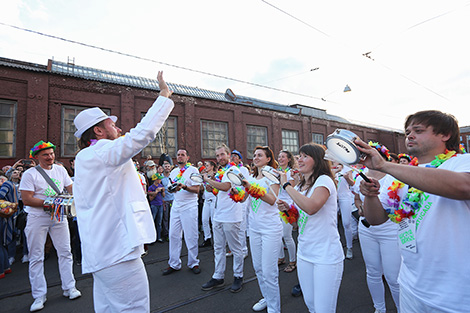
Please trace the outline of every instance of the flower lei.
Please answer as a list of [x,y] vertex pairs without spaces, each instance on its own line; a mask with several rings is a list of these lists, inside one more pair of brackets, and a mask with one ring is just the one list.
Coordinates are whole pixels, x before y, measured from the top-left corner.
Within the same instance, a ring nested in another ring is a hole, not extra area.
[[279,213],[281,217],[286,224],[291,224],[298,221],[299,216],[299,212],[296,207],[292,204],[287,212],[288,213],[288,217],[284,211],[280,211]]
[[377,142],[375,142],[369,141],[368,145],[374,148],[383,154],[388,159],[386,160],[390,160],[390,157],[389,150],[386,146],[382,145]]
[[239,192],[235,194],[232,194],[230,191],[228,195],[234,202],[240,202],[244,199],[245,195],[245,190],[243,188],[239,187],[233,187]]
[[290,167],[288,166],[284,169],[281,167],[280,166],[278,170],[281,171],[285,172],[286,174],[290,169]]
[[182,179],[182,177],[184,173],[189,167],[190,165],[191,167],[191,163],[187,162],[189,163],[186,163],[184,167],[180,169],[180,171],[177,175],[174,180],[174,182],[177,182]]
[[[228,163],[225,167],[218,170],[214,177],[214,180],[218,182],[221,182],[223,177],[225,173],[231,166],[235,166],[240,167],[241,165],[242,164],[238,164],[238,165],[233,162]],[[213,187],[212,192],[215,196],[218,194],[219,190]]]
[[462,144],[460,144],[459,147],[460,151],[464,154],[467,153],[464,145]]
[[[391,210],[388,215],[391,220],[396,223],[400,223],[404,219],[413,217],[416,213],[421,207],[422,203],[421,199],[424,193],[424,192],[414,187],[410,187],[404,199],[402,204],[401,209],[394,211],[392,214]],[[445,162],[451,158],[456,156],[456,151],[450,151],[446,149],[444,153],[437,155],[433,161],[425,167],[437,168]],[[397,208],[399,203],[400,199],[398,195],[398,189],[403,187],[405,185],[396,179],[389,188],[390,192],[388,194],[391,199],[389,203],[394,204],[391,206]]]
[[261,186],[257,183],[252,183],[250,187],[251,188],[245,188],[249,195],[256,199],[260,199],[262,197],[266,194],[266,188],[265,188]]
[[399,154],[398,157],[399,159],[404,158],[406,158],[410,163],[412,159],[412,157],[410,155],[403,153]]

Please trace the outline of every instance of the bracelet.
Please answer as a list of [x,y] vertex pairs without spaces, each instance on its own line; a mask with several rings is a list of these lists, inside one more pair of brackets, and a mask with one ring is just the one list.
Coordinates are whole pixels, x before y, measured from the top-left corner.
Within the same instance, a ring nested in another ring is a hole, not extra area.
[[290,182],[286,182],[282,187],[284,190],[288,187],[286,186],[292,186]]

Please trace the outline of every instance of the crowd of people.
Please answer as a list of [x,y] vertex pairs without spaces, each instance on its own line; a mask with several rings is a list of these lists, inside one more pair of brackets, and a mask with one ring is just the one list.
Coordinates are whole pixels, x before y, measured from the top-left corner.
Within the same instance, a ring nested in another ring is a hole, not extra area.
[[[292,291],[302,296],[309,311],[320,313],[335,312],[344,268],[344,260],[353,258],[353,241],[358,237],[366,269],[367,283],[376,313],[385,312],[385,278],[398,312],[464,312],[470,306],[469,287],[470,268],[466,263],[470,256],[470,159],[459,146],[458,124],[453,116],[437,111],[423,111],[409,116],[405,124],[407,151],[391,153],[383,144],[356,139],[354,143],[363,154],[360,163],[351,167],[325,159],[325,146],[311,143],[302,146],[297,155],[283,149],[276,154],[269,146],[257,146],[250,157],[253,163],[245,165],[242,153],[221,144],[214,149],[213,159],[191,164],[188,150],[178,149],[174,166],[172,158],[165,154],[155,161],[150,155],[143,164],[132,158],[151,142],[172,109],[171,93],[159,72],[160,95],[141,122],[123,137],[115,123],[118,117],[105,115],[98,107],[82,111],[74,120],[81,150],[67,169],[55,159],[55,145],[41,140],[31,150],[30,157],[3,168],[0,174],[0,199],[21,204],[14,216],[0,219],[0,279],[10,272],[18,250],[24,262],[29,262],[29,275],[34,302],[30,311],[42,310],[46,301],[47,288],[44,273],[48,235],[57,251],[63,295],[71,299],[80,297],[72,271],[73,260],[82,266],[82,273],[92,273],[94,281],[93,292],[95,312],[150,312],[150,303],[148,279],[142,259],[148,252],[149,244],[169,242],[169,261],[162,274],[169,275],[182,269],[181,251],[183,237],[188,251],[187,266],[195,274],[201,273],[198,248],[214,246],[214,268],[212,278],[200,287],[205,291],[225,286],[226,257],[233,256],[233,276],[230,291],[236,294],[242,290],[245,259],[250,254],[262,297],[253,307],[254,311],[282,312],[279,288],[279,266],[285,263],[284,272],[297,272],[299,283]],[[43,211],[44,199],[65,193],[74,194],[78,217],[66,218]],[[338,215],[343,226],[346,249],[342,246],[338,229]],[[26,212],[27,223],[19,223]],[[117,238],[111,244],[106,238]]]

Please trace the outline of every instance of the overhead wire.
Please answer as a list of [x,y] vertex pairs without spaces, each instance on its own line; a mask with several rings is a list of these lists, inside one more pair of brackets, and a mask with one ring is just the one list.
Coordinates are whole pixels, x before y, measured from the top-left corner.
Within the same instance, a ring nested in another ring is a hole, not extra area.
[[[321,98],[310,95],[294,92],[278,88],[263,85],[239,79],[221,75],[177,65],[164,62],[119,51],[101,47],[94,45],[53,35],[48,34],[30,29],[21,27],[14,25],[8,24],[0,21],[0,25],[27,32],[50,38],[55,39],[89,48],[95,49],[136,59],[149,62],[163,65],[187,71],[189,71],[205,75],[223,79],[254,86],[275,91],[313,99],[321,100]],[[336,103],[332,101],[328,102]]]

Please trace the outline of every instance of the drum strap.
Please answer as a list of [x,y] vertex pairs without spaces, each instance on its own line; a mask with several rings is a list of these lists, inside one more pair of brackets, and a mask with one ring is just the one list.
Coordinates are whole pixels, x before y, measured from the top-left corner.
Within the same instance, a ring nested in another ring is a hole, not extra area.
[[55,183],[52,180],[45,172],[44,169],[42,169],[40,165],[38,165],[35,167],[39,173],[43,176],[46,181],[57,194],[58,195],[62,194],[61,193],[59,189]]

